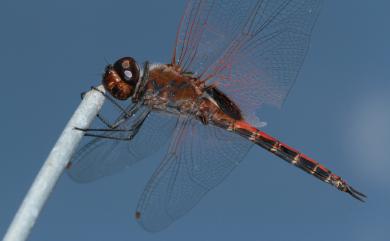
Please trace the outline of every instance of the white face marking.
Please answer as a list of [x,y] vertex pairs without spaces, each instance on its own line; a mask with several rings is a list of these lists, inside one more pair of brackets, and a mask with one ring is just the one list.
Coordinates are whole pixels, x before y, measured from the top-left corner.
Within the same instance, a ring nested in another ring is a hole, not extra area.
[[131,79],[133,76],[132,72],[128,70],[125,70],[124,73],[126,77],[126,78]]

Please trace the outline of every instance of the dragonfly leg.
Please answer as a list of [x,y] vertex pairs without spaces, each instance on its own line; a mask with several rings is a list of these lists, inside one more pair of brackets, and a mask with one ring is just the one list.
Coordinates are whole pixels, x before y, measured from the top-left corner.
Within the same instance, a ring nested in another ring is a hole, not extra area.
[[119,104],[109,95],[105,93],[97,88],[93,86],[91,86],[91,90],[92,89],[99,92],[107,99],[117,107],[121,112],[126,113],[127,113],[127,110]]
[[86,133],[85,136],[91,137],[95,137],[105,139],[115,140],[128,141],[132,140],[134,137],[134,135],[130,135],[126,137],[111,136],[102,134],[101,135],[97,134]]
[[123,116],[113,123],[110,123],[106,118],[101,115],[103,114],[98,113],[96,116],[106,127],[110,129],[114,129],[119,128],[117,127],[128,119],[132,117],[138,110],[138,108],[133,108],[135,109],[130,109],[129,112],[124,113]]
[[[150,113],[150,109],[146,111],[140,116],[138,118],[135,122],[130,128],[126,129],[115,129],[107,128],[88,128],[90,129],[74,128],[77,130],[85,132],[84,136],[93,137],[116,140],[123,140],[128,141],[133,139],[140,129],[142,125]],[[115,136],[111,134],[114,132],[126,132],[130,133],[123,136]],[[89,133],[91,132],[104,132],[103,134]]]
[[122,123],[126,120],[131,117],[138,111],[140,104],[136,103],[137,104],[132,105],[130,109],[126,109],[123,107],[116,101],[110,96],[96,88],[92,86],[91,89],[93,89],[99,92],[107,98],[110,102],[114,104],[114,106],[118,108],[122,113],[121,118],[116,121],[115,123],[111,124],[107,119],[103,117],[101,113],[99,113],[97,114],[97,118],[105,125],[109,128],[114,129],[115,129]]
[[[114,104],[117,108],[123,112],[126,112],[126,110],[113,99],[108,95],[94,86],[91,86],[91,89],[96,91],[100,93],[107,99]],[[81,99],[84,99],[84,97],[86,93],[87,92],[82,92],[81,95]]]
[[[111,129],[115,129],[122,123],[126,120],[131,117],[138,111],[140,104],[136,103],[130,107],[132,108],[126,109],[123,107],[116,101],[110,96],[93,86],[90,88],[96,91],[97,91],[103,95],[107,99],[112,103],[113,103],[116,108],[121,112],[122,112],[122,117],[112,124],[106,119],[108,118],[103,117],[101,113],[97,113],[97,118],[107,127]],[[83,99],[85,95],[86,91],[81,93],[81,98]]]
[[100,132],[127,132],[132,131],[131,127],[130,129],[120,129],[104,128],[81,128],[75,127],[74,129],[79,131],[88,132],[95,132],[93,131]]

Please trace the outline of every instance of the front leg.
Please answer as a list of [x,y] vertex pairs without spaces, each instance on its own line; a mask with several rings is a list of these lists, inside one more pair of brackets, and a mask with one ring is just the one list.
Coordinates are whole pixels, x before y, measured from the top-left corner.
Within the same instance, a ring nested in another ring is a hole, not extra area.
[[[83,131],[85,136],[101,138],[115,140],[121,140],[128,141],[133,139],[140,129],[142,125],[150,113],[152,111],[148,110],[147,110],[135,119],[134,123],[128,128],[123,129],[119,129],[115,128],[116,129],[108,128],[91,128],[85,129],[79,128],[75,128],[76,130]],[[127,121],[130,119],[128,118],[122,117],[123,121],[121,122]],[[98,134],[99,132],[103,134]]]
[[[116,129],[119,125],[129,118],[133,116],[139,109],[141,105],[141,102],[134,103],[134,104],[129,107],[125,108],[123,107],[115,100],[110,96],[93,86],[90,88],[92,89],[99,92],[115,106],[121,113],[120,118],[117,119],[114,123],[110,123],[110,121],[109,121],[99,113],[97,114],[97,118],[108,128],[112,129]],[[81,93],[81,99],[85,98],[84,97],[85,93],[85,92]]]
[[113,123],[111,123],[104,117],[99,113],[98,112],[97,117],[107,128],[112,129],[117,129],[119,126],[130,118],[134,116],[134,114],[136,114],[140,108],[141,104],[140,103],[136,103],[122,113],[120,117]]

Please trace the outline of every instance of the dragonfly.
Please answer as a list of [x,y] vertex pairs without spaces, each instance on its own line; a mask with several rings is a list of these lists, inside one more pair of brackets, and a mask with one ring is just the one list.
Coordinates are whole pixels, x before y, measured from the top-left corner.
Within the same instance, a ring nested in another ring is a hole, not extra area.
[[162,148],[165,153],[142,193],[134,217],[145,230],[153,232],[161,231],[188,212],[211,190],[223,181],[242,160],[253,146],[259,146],[302,170],[361,201],[365,200],[366,196],[352,187],[343,179],[318,162],[261,130],[262,124],[258,117],[259,110],[265,105],[281,107],[296,79],[307,52],[313,28],[318,17],[322,0],[187,0],[184,12],[180,22],[170,63],[163,64],[145,62],[140,65],[133,57],[124,57],[106,66],[101,82],[107,92],[106,96],[121,113],[111,122],[101,114],[97,116],[104,128],[78,129],[91,139],[77,150],[68,166],[68,175],[77,182],[89,182],[115,173],[155,153]]

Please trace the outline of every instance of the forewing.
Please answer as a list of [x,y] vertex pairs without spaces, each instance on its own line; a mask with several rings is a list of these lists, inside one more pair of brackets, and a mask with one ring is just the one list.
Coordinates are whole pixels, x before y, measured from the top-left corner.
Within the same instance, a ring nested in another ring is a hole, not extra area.
[[230,172],[238,165],[245,156],[252,145],[252,143],[237,135],[220,128],[209,125],[204,125],[200,122],[196,120],[184,117],[180,122],[175,132],[175,136],[172,140],[169,150],[167,154],[149,181],[142,195],[138,205],[136,216],[139,222],[146,230],[154,232],[159,231],[165,228],[192,209],[208,191],[212,189],[225,179]]
[[319,12],[322,0],[213,0],[194,1],[189,0],[179,30],[175,55],[178,63],[185,71],[194,72],[201,80],[206,80],[208,84],[214,83],[236,103],[246,117],[251,116],[264,104],[279,106],[283,103],[297,76],[307,52],[311,33]]
[[[68,171],[69,176],[74,180],[78,182],[90,182],[105,176],[111,175],[141,160],[154,153],[167,143],[171,137],[177,122],[177,117],[172,116],[164,113],[156,112],[151,112],[136,135],[132,140],[128,141],[98,138],[94,138],[78,149],[72,159],[72,163]],[[128,132],[107,131],[99,134],[116,138],[124,138],[128,136]],[[121,124],[118,129],[129,129],[133,123],[130,118],[129,120]]]
[[245,21],[255,1],[219,0],[188,0],[177,34],[176,43],[172,64],[179,64],[184,72],[195,72],[196,75],[200,76],[216,62],[224,53],[229,47],[234,39],[238,35],[245,25]]

